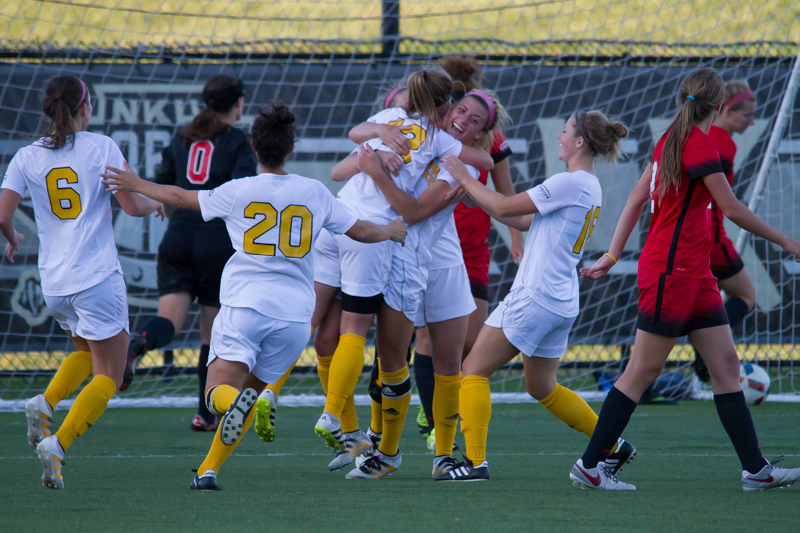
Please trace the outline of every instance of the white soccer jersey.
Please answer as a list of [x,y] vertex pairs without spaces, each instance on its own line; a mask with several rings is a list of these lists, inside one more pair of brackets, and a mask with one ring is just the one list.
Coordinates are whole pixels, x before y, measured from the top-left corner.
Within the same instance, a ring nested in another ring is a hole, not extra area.
[[533,218],[526,241],[524,255],[510,291],[523,288],[530,293],[534,303],[559,316],[567,318],[577,316],[579,312],[579,289],[577,268],[600,212],[602,193],[598,179],[585,171],[567,172],[554,175],[539,185],[527,191],[539,211]]
[[26,189],[30,191],[40,243],[38,261],[43,294],[50,296],[68,296],[97,285],[115,272],[122,272],[118,259],[112,224],[111,194],[101,182],[100,173],[106,172],[105,165],[124,169],[124,157],[115,143],[109,137],[87,132],[78,132],[74,138],[74,145],[70,143],[58,150],[51,150],[43,147],[40,140],[19,150],[9,165],[1,187],[24,195]]
[[318,181],[292,174],[284,175],[262,174],[257,176],[233,180],[211,190],[197,191],[203,220],[224,219],[235,252],[225,266],[221,280],[220,301],[226,306],[251,308],[268,317],[293,322],[309,322],[315,305],[313,248],[320,231],[324,228],[335,234],[346,233],[358,219],[343,203],[337,201],[322,183]]

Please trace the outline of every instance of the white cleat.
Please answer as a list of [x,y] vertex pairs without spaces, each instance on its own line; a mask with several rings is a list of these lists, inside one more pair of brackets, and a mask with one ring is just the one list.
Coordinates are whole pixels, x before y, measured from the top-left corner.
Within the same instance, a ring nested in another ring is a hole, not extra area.
[[631,484],[620,482],[605,464],[604,462],[599,462],[595,468],[585,468],[582,462],[582,458],[577,460],[570,473],[570,478],[575,486],[597,490],[635,491],[636,487]]
[[255,430],[260,439],[265,442],[273,442],[275,438],[276,412],[278,404],[278,397],[273,390],[266,388],[259,396],[256,407]]
[[42,440],[51,436],[51,425],[53,410],[43,395],[39,394],[27,402],[25,408],[28,429],[27,434],[29,444],[35,449]]
[[376,451],[378,447],[382,438],[382,433],[376,433],[369,427],[366,433],[372,442],[372,448]]
[[782,456],[762,468],[759,472],[752,474],[745,470],[742,473],[742,487],[744,491],[763,491],[778,487],[790,486],[794,483],[800,480],[800,468],[790,469],[778,468],[773,465],[779,462],[785,458]]
[[442,456],[438,456],[433,459],[432,474],[432,478],[436,479],[437,476],[445,474],[451,471],[456,467],[456,463],[453,457],[449,455],[444,455]]
[[324,411],[315,426],[315,433],[319,436],[324,438],[327,445],[335,449],[343,452],[345,449],[344,438],[341,429],[341,424],[339,419]]
[[254,389],[250,388],[246,388],[239,393],[236,398],[220,421],[220,436],[223,444],[230,446],[237,442],[244,432],[244,424],[251,411],[255,406],[257,395]]
[[56,436],[51,436],[42,440],[35,449],[41,462],[43,468],[42,485],[52,489],[64,489],[64,483],[62,473],[62,469],[64,461],[64,452],[61,447]]
[[402,461],[401,455],[399,451],[395,456],[388,456],[376,450],[376,451],[359,456],[356,460],[356,468],[350,471],[346,476],[347,479],[378,479],[392,474],[400,468]]
[[353,463],[357,457],[364,453],[372,452],[373,446],[370,438],[364,431],[360,430],[344,434],[345,444],[345,451],[336,450],[336,456],[328,466],[330,471],[335,471],[340,469]]

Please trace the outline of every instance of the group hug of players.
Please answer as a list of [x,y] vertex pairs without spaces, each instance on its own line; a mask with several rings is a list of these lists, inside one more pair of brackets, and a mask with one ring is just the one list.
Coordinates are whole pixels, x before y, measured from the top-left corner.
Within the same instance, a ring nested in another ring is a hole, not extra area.
[[[39,268],[46,305],[75,344],[44,392],[27,402],[28,439],[43,465],[43,486],[62,489],[65,451],[102,415],[111,396],[130,385],[136,360],[147,350],[166,346],[181,328],[194,297],[201,306],[200,409],[192,429],[216,431],[211,447],[191,483],[192,489],[215,490],[221,466],[253,423],[263,441],[275,439],[275,412],[281,387],[313,333],[326,405],[314,429],[336,452],[330,470],[352,466],[346,478],[379,479],[401,468],[399,440],[411,401],[407,350],[417,327],[416,378],[436,443],[431,476],[438,481],[488,481],[486,445],[491,409],[489,377],[521,352],[527,391],[562,422],[589,437],[588,447],[569,474],[574,485],[599,490],[636,490],[616,476],[637,450],[621,437],[642,393],[657,378],[677,338],[688,334],[709,374],[719,417],[741,461],[743,490],[763,490],[795,483],[800,470],[778,468],[763,458],[739,381],[739,363],[728,325],[741,320],[754,303],[752,285],[722,226],[722,216],[798,257],[800,245],[763,222],[737,200],[731,189],[735,149],[731,136],[751,125],[757,98],[744,82],[725,82],[713,68],[694,69],[682,81],[676,99],[678,111],[626,203],[608,251],[590,268],[577,268],[601,210],[602,190],[593,168],[595,157],[616,160],[628,128],[595,110],[574,112],[558,137],[566,170],[517,195],[511,186],[503,129],[510,119],[494,93],[476,86],[474,62],[456,57],[456,71],[474,70],[457,80],[440,66],[425,66],[382,96],[377,113],[348,133],[360,147],[333,168],[332,179],[346,182],[336,198],[318,181],[286,172],[284,163],[295,142],[295,115],[281,102],[267,102],[254,119],[249,139],[233,125],[242,117],[244,85],[232,76],[216,75],[204,85],[205,109],[165,148],[155,183],[138,178],[110,138],[86,131],[92,111],[88,86],[73,76],[55,77],[46,86],[43,108],[51,123],[44,137],[17,152],[6,172],[0,198],[0,231],[8,241],[6,256],[12,263],[23,237],[14,228],[13,214],[29,190],[40,239]],[[612,270],[645,205],[651,212],[649,232],[638,265],[639,308],[634,352],[597,414],[577,394],[556,382],[557,369],[579,310],[579,274],[597,280]],[[129,216],[164,215],[164,204],[174,208],[158,257],[159,313],[129,339],[127,295],[114,241],[110,195]],[[520,251],[521,233],[513,233],[513,256],[521,261],[511,291],[488,316],[489,216],[529,236]],[[368,432],[360,429],[352,398],[363,367],[367,331],[377,319],[376,349],[379,357],[370,392],[374,404]],[[53,409],[91,376],[56,433],[51,432]],[[452,458],[458,418],[467,448],[462,462]],[[489,170],[499,193],[485,187]],[[730,296],[724,305],[719,286]]]

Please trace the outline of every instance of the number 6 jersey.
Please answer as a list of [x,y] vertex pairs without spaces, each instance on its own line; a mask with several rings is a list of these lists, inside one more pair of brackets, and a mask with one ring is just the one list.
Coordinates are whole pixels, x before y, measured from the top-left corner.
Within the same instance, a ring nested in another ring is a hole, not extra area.
[[87,132],[79,132],[74,137],[74,146],[71,142],[57,151],[44,148],[39,140],[19,150],[9,165],[2,186],[24,196],[25,190],[30,190],[39,239],[38,263],[43,294],[47,296],[68,296],[97,285],[114,272],[122,272],[118,259],[112,224],[111,193],[106,192],[99,175],[108,166],[124,169],[124,157],[115,143],[109,137]]
[[597,178],[585,171],[558,173],[547,179],[541,184],[527,191],[539,211],[533,218],[526,240],[524,255],[511,289],[523,288],[528,291],[536,304],[560,317],[569,318],[579,315],[579,289],[577,268],[600,213],[602,197],[601,187]]
[[296,175],[261,174],[257,176],[233,180],[214,189],[197,192],[203,220],[224,219],[235,252],[226,264],[222,276],[219,302],[230,307],[245,307],[253,309],[265,316],[291,322],[310,322],[315,303],[313,250],[315,242],[322,227],[334,234],[346,233],[358,219],[344,204],[336,200],[323,184],[318,181]]

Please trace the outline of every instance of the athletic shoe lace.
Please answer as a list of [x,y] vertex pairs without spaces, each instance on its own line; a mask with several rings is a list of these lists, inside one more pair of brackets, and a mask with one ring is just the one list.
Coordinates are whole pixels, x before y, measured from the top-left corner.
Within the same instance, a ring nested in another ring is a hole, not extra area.
[[381,464],[380,457],[375,455],[371,455],[360,467],[360,471],[367,473],[371,472],[374,470],[381,470]]
[[784,460],[785,458],[785,454],[783,454],[779,456],[773,459],[773,460],[769,462],[770,465],[774,465]]
[[606,477],[614,483],[620,483],[616,476],[612,472],[610,467],[608,466],[604,466],[603,469],[606,475]]

